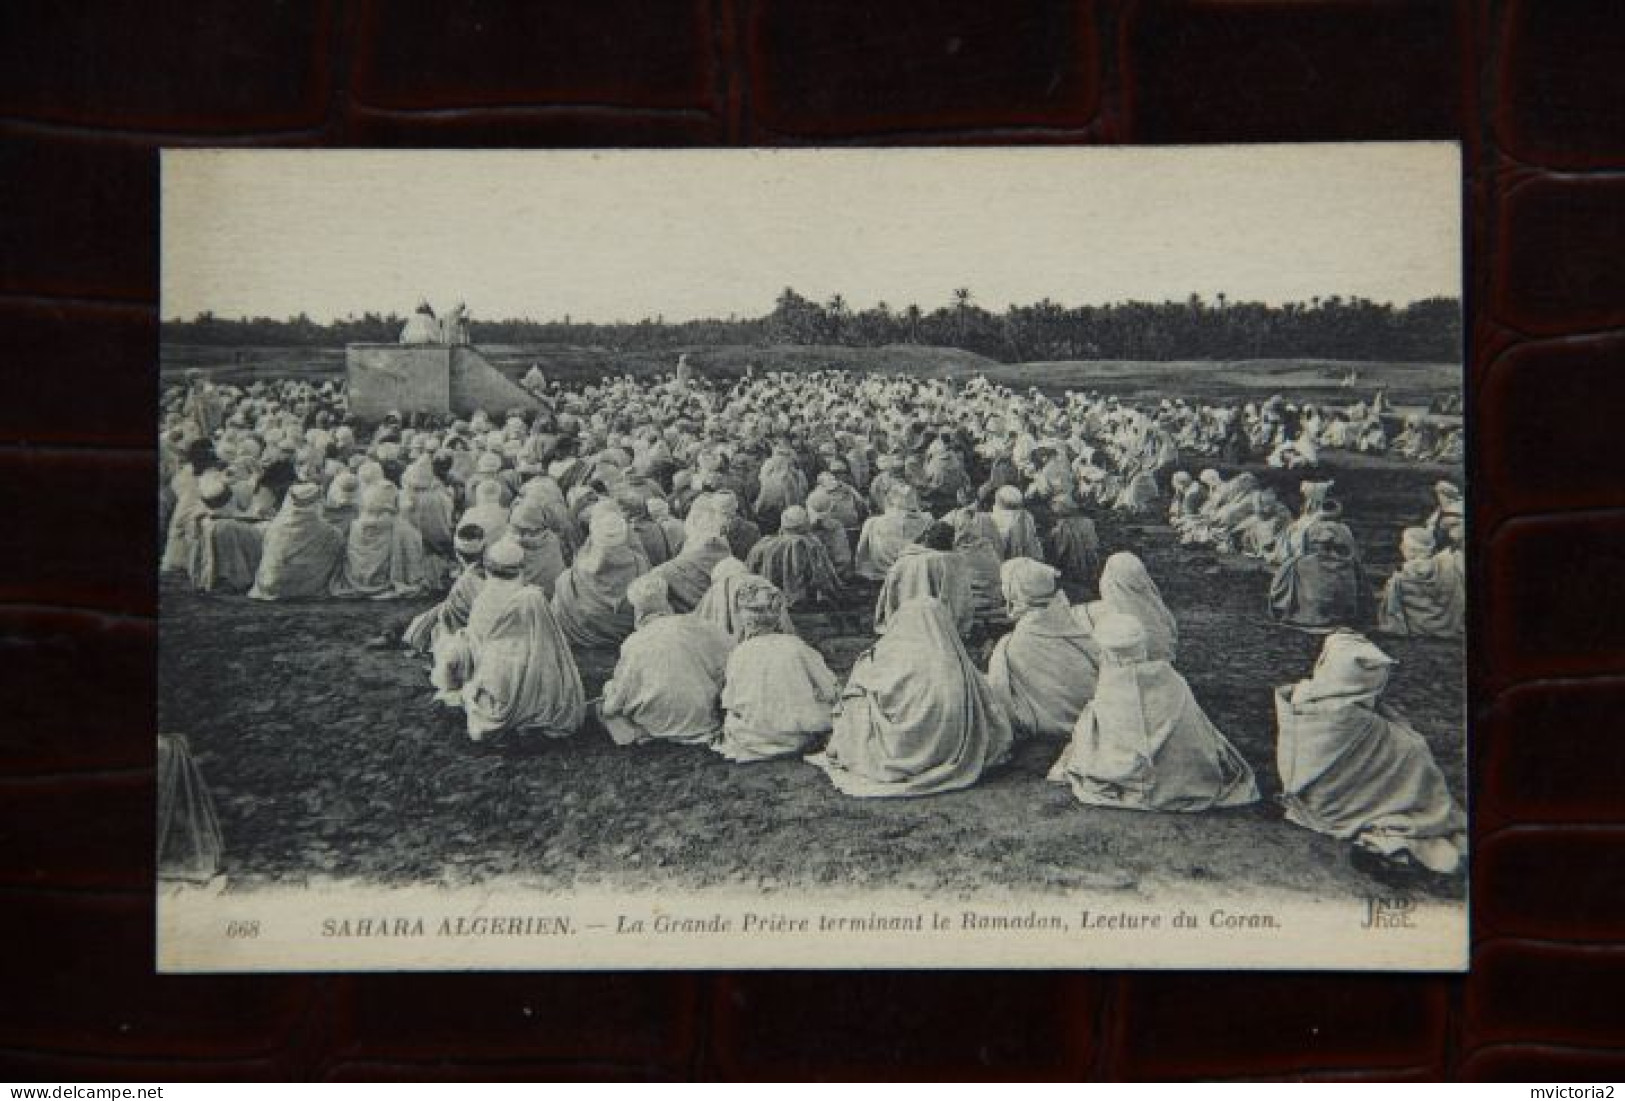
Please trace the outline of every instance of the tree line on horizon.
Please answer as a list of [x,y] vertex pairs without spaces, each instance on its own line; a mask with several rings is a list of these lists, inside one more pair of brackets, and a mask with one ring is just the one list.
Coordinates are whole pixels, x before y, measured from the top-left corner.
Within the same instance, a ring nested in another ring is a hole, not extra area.
[[[865,347],[905,344],[957,347],[1002,362],[1107,359],[1148,360],[1288,358],[1455,362],[1461,357],[1462,323],[1459,300],[1445,297],[1426,298],[1401,306],[1335,295],[1275,306],[1217,295],[1213,302],[1194,294],[1184,301],[1128,302],[1068,307],[1048,299],[993,312],[976,303],[970,288],[956,288],[949,303],[927,311],[915,303],[897,307],[885,302],[855,311],[839,293],[820,303],[786,287],[763,317],[667,321],[660,316],[629,322],[536,321],[528,319],[470,320],[476,344],[554,344],[644,351],[718,345],[839,345]],[[320,324],[302,313],[291,319],[218,317],[206,311],[189,320],[173,319],[162,322],[161,339],[171,343],[230,346],[332,346],[353,343],[389,343],[397,340],[406,317],[372,312]]]

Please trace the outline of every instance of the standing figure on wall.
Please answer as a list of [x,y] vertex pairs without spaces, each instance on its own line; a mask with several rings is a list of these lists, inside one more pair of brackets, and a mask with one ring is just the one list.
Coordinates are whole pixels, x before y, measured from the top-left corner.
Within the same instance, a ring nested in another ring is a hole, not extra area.
[[403,328],[399,337],[399,343],[403,345],[423,345],[440,343],[442,330],[432,308],[427,301],[420,301],[416,310]]
[[448,345],[470,345],[466,305],[460,301],[448,312],[441,322],[441,342]]

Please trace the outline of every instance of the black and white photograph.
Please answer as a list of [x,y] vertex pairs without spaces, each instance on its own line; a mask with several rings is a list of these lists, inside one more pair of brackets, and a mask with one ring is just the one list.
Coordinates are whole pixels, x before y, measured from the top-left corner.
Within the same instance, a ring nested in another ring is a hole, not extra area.
[[168,150],[162,161],[159,441],[158,968],[166,971],[939,967],[1462,970],[1467,960],[1466,548],[1460,152],[1453,142],[1198,147],[539,151]]

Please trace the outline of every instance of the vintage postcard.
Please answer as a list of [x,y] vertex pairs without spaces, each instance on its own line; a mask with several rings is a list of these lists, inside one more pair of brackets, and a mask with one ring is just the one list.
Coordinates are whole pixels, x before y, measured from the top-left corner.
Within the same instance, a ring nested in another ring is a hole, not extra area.
[[161,514],[158,968],[167,971],[935,967],[1460,970],[1467,961],[1464,468],[1459,147],[1427,143],[1188,148],[611,151],[175,151],[162,158]]

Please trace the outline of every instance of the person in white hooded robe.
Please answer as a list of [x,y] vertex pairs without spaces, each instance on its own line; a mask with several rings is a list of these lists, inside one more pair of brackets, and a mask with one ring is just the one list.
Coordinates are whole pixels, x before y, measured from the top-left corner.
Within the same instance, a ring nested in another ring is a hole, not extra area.
[[854,570],[859,577],[875,581],[884,581],[890,569],[904,549],[914,542],[933,522],[931,515],[920,509],[917,495],[913,487],[900,483],[893,485],[887,493],[886,510],[882,515],[871,517],[864,522],[854,554]]
[[999,534],[999,550],[1004,560],[1022,557],[1043,561],[1044,553],[1034,518],[1026,508],[1021,491],[1013,486],[1003,486],[996,491],[993,507],[989,515]]
[[833,731],[825,751],[808,758],[845,794],[865,798],[924,796],[967,788],[1008,758],[1012,742],[1011,723],[1003,703],[965,651],[946,605],[927,596],[905,602],[895,613],[890,630],[857,661],[841,694]]
[[575,645],[589,648],[618,646],[633,631],[634,615],[625,595],[631,581],[651,571],[641,546],[632,547],[630,526],[611,502],[597,506],[590,519],[588,539],[570,568],[556,579],[552,601],[553,613],[566,637]]
[[261,556],[249,598],[268,601],[328,596],[330,582],[345,555],[345,536],[321,518],[321,489],[314,484],[300,483],[288,488],[278,515],[266,525]]
[[435,699],[465,711],[468,736],[476,742],[509,732],[559,738],[570,736],[581,726],[585,713],[585,696],[579,672],[567,642],[554,619],[544,592],[522,580],[524,551],[515,540],[506,537],[488,548],[485,555],[486,577],[474,599],[466,625],[434,644],[435,666],[430,680],[438,691]]
[[801,755],[832,728],[832,708],[839,695],[839,683],[819,652],[794,634],[781,631],[785,599],[772,584],[758,578],[741,591],[736,602],[743,622],[743,637],[728,657],[722,701],[725,714],[723,735],[712,747],[727,759],[743,763]]
[[730,546],[722,535],[723,517],[707,503],[696,503],[685,520],[686,538],[678,555],[653,569],[667,581],[671,601],[675,610],[682,612],[693,610],[701,604],[712,584],[713,571],[719,563],[732,557]]
[[1287,821],[1353,843],[1356,849],[1396,864],[1416,863],[1436,873],[1451,874],[1462,868],[1466,853],[1466,820],[1424,738],[1401,715],[1380,701],[1395,661],[1358,632],[1344,630],[1327,636],[1310,679],[1276,689],[1274,699],[1278,727],[1277,760]]
[[1137,555],[1130,552],[1117,552],[1107,558],[1099,580],[1100,599],[1075,606],[1074,615],[1092,631],[1103,616],[1114,613],[1128,615],[1138,620],[1147,635],[1149,656],[1154,659],[1173,661],[1176,656],[1179,635],[1177,622],[1163,599],[1159,588]]
[[1001,570],[1003,593],[1015,628],[998,642],[989,660],[988,679],[1007,704],[1017,736],[1068,737],[1096,691],[1101,654],[1088,628],[1077,617],[1065,593],[1058,588],[1058,570],[1028,558],[1018,558],[1005,563]]
[[949,609],[961,638],[968,636],[975,626],[977,612],[970,569],[954,549],[955,534],[951,524],[937,520],[898,554],[876,600],[873,623],[876,634],[886,634],[894,612],[906,602],[917,597],[929,597],[942,601]]
[[363,492],[360,515],[349,527],[345,556],[330,585],[333,597],[384,599],[414,596],[426,590],[429,581],[422,535],[399,514],[398,492],[393,484],[384,481]]
[[1260,798],[1252,768],[1224,735],[1208,719],[1185,681],[1167,661],[1148,657],[1148,635],[1138,620],[1126,614],[1108,614],[1097,620],[1094,635],[1103,655],[1096,695],[1080,715],[1067,748],[1050,771],[1050,780],[1069,784],[1076,799],[1087,805],[1165,812],[1194,812],[1253,804]]
[[619,746],[659,741],[709,746],[722,732],[721,692],[732,641],[719,630],[695,616],[674,614],[668,599],[666,582],[657,574],[641,576],[629,586],[627,595],[637,617],[634,633],[623,642],[613,676],[605,685],[596,716]]
[[1401,566],[1384,585],[1377,603],[1377,629],[1379,633],[1427,638],[1459,638],[1464,630],[1465,594],[1462,575],[1450,558],[1440,559],[1432,532],[1426,527],[1411,527],[1401,533]]
[[400,641],[408,650],[427,655],[442,637],[454,633],[467,623],[474,599],[485,579],[484,552],[487,542],[483,532],[476,524],[468,524],[459,528],[454,537],[454,552],[460,569],[445,598],[412,619],[401,635]]

